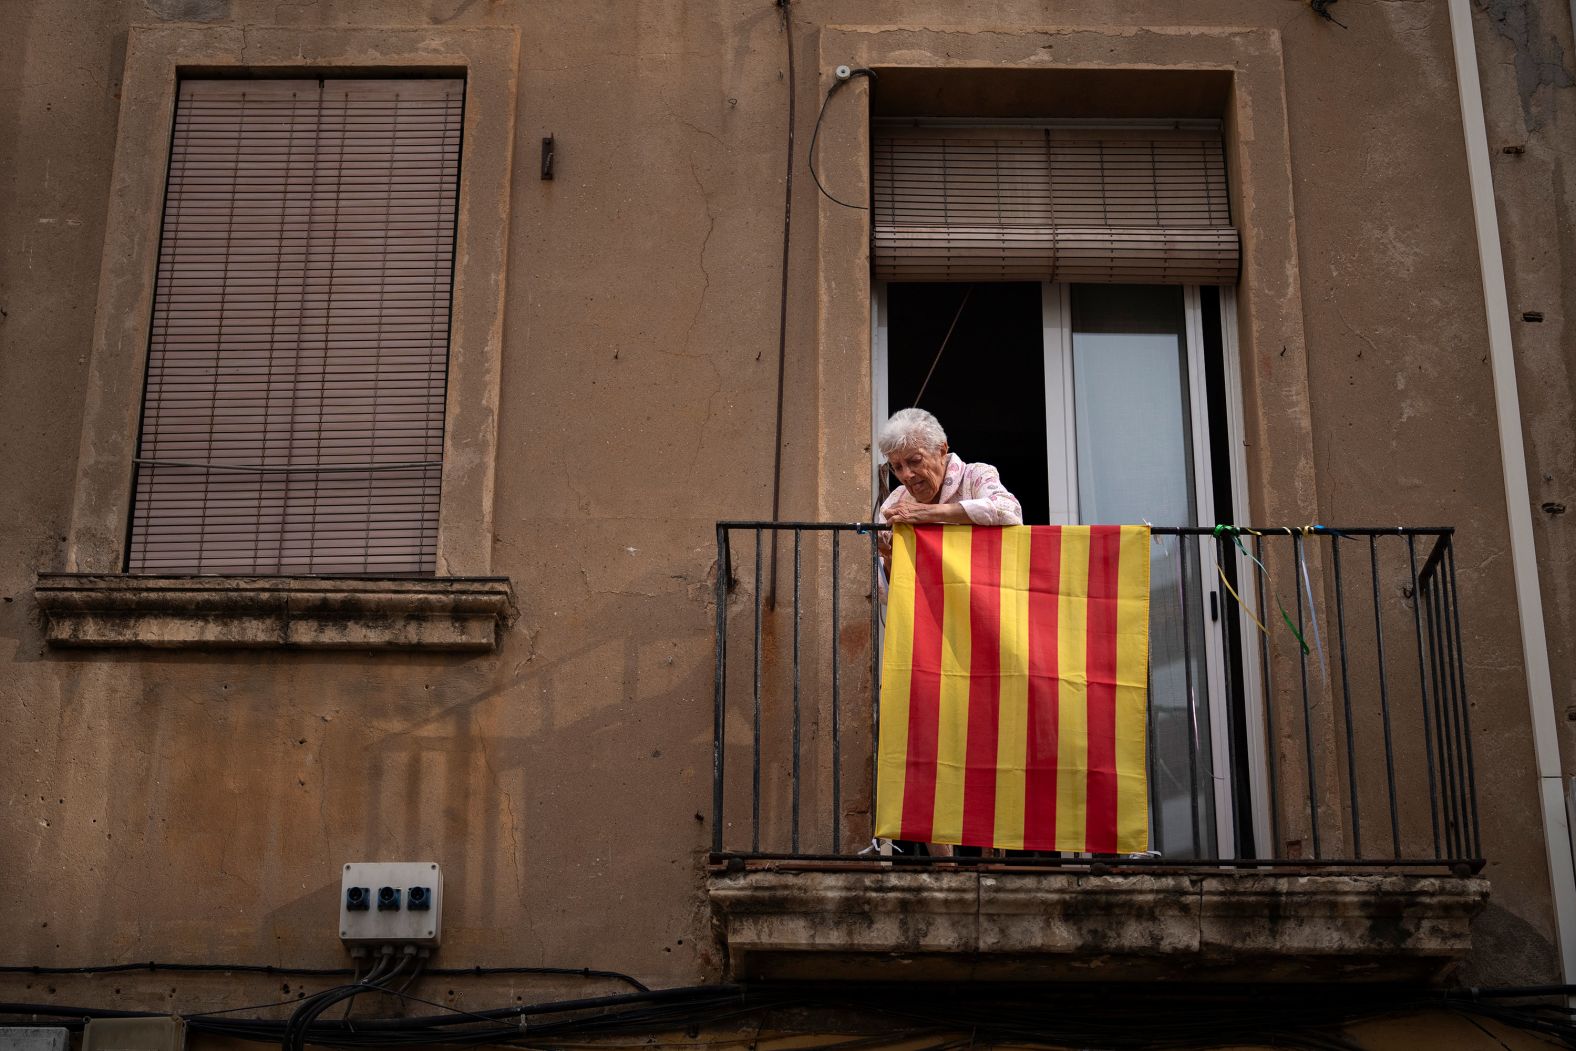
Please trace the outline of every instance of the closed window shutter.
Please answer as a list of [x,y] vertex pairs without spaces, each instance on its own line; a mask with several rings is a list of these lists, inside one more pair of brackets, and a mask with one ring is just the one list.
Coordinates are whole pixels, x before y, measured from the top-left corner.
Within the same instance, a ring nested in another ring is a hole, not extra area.
[[456,205],[464,83],[457,79],[307,80],[184,80],[180,85],[165,204],[128,554],[128,570],[147,573],[419,575],[435,571]]
[[873,265],[876,278],[891,281],[1040,281],[1159,284],[1233,284],[1239,271],[1238,236],[1231,223],[1223,147],[1218,130],[1133,128],[878,126],[874,138],[874,203]]

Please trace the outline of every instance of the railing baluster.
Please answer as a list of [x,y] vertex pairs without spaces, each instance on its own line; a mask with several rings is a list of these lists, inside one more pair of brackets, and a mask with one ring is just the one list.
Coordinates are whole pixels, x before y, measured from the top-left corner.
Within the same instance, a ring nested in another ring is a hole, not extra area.
[[1452,809],[1456,824],[1456,857],[1463,858],[1470,855],[1467,846],[1468,824],[1464,770],[1457,712],[1457,691],[1451,663],[1452,651],[1450,636],[1451,627],[1445,608],[1445,597],[1442,590],[1443,563],[1436,566],[1432,588],[1439,625],[1439,639],[1441,674],[1441,682],[1445,692],[1445,727],[1449,735],[1451,763]]
[[1181,612],[1180,626],[1183,642],[1185,698],[1187,718],[1189,782],[1189,794],[1192,842],[1194,857],[1204,857],[1200,820],[1198,763],[1199,739],[1195,682],[1193,671],[1190,623],[1191,621],[1187,582],[1188,574],[1187,537],[1177,536],[1177,562]]
[[791,789],[791,849],[796,855],[799,851],[800,834],[801,754],[801,630],[802,530],[795,529],[794,534],[793,616],[792,639],[792,766]]
[[[881,608],[880,585],[881,563],[878,531],[873,529],[869,531],[871,557],[870,602],[871,608],[870,625],[871,675],[872,688],[870,701],[871,721],[871,770],[870,781],[872,797],[876,789],[878,762],[881,682]],[[874,819],[874,798],[869,807],[872,823]]]
[[832,674],[831,719],[832,779],[832,848],[834,854],[841,853],[840,824],[841,786],[840,724],[840,531],[832,533],[832,645],[831,650]]
[[[1237,805],[1242,796],[1238,793],[1240,772],[1236,768],[1236,725],[1235,682],[1231,672],[1240,649],[1236,642],[1239,635],[1230,628],[1231,618],[1225,603],[1225,597],[1218,589],[1215,593],[1219,618],[1214,627],[1222,641],[1223,687],[1222,709],[1226,716],[1225,738],[1228,743],[1226,769],[1228,780],[1228,795],[1233,804],[1234,826],[1231,830],[1233,849],[1230,856],[1240,857],[1244,851],[1239,830],[1244,827],[1243,816],[1237,812]],[[1223,574],[1226,570],[1224,537],[1217,534],[1214,538],[1215,553],[1217,565]],[[1226,856],[1219,840],[1217,819],[1217,855]]]
[[1435,858],[1442,857],[1432,731],[1429,719],[1429,703],[1421,621],[1421,599],[1419,595],[1414,536],[1408,533],[1405,537],[1411,577],[1411,593],[1418,666],[1418,682],[1421,698],[1421,706],[1427,764],[1430,814],[1432,824]]
[[1164,810],[1157,790],[1159,783],[1157,767],[1156,727],[1152,667],[1146,660],[1146,696],[1151,700],[1146,706],[1146,771],[1149,789],[1148,808],[1151,820],[1151,848],[1157,844],[1168,842],[1165,831]]
[[1309,808],[1314,859],[1321,857],[1318,809],[1319,799],[1313,741],[1307,662],[1309,654],[1305,640],[1307,632],[1304,618],[1301,535],[1292,531],[1292,570],[1296,600],[1298,648],[1309,796]]
[[[1269,845],[1268,857],[1278,858],[1284,847],[1281,830],[1278,788],[1279,750],[1275,727],[1274,702],[1268,632],[1260,632],[1260,655],[1263,709],[1265,717],[1265,751],[1269,785],[1269,811],[1272,841]],[[1265,596],[1264,548],[1262,535],[1255,535],[1253,556],[1258,572],[1255,573],[1257,607],[1262,621],[1270,622]]]
[[1429,605],[1428,610],[1430,651],[1435,672],[1436,705],[1443,771],[1442,776],[1446,787],[1447,845],[1451,858],[1467,857],[1467,813],[1463,766],[1460,756],[1455,681],[1451,673],[1450,626],[1446,618],[1443,576],[1443,552],[1444,536],[1439,536],[1425,564],[1424,573],[1428,580]]
[[1373,600],[1376,635],[1376,649],[1386,766],[1388,799],[1392,835],[1393,855],[1397,860],[1401,857],[1398,808],[1391,719],[1387,685],[1387,672],[1382,620],[1379,567],[1377,553],[1377,537],[1370,534],[1369,539]]
[[1471,743],[1470,708],[1465,681],[1463,653],[1461,643],[1459,606],[1457,596],[1457,582],[1452,537],[1446,538],[1445,558],[1448,570],[1449,592],[1449,609],[1451,614],[1454,663],[1454,672],[1459,678],[1459,696],[1463,752],[1466,764],[1466,776],[1471,834],[1470,839],[1471,857],[1482,858],[1482,852],[1475,780],[1475,768]]
[[715,677],[713,819],[713,853],[721,853],[723,849],[723,788],[724,766],[726,635],[727,529],[719,524],[717,528],[716,628],[717,632]]
[[1348,786],[1352,827],[1353,858],[1363,858],[1359,808],[1357,768],[1344,613],[1344,600],[1340,554],[1340,536],[1330,535],[1333,574],[1334,572],[1338,639],[1346,735]]
[[1439,621],[1436,605],[1437,596],[1428,569],[1429,560],[1425,559],[1424,574],[1419,583],[1418,598],[1424,602],[1423,614],[1428,676],[1433,691],[1432,714],[1436,732],[1436,753],[1440,780],[1443,852],[1446,857],[1457,856],[1455,837],[1456,816],[1454,812],[1452,764],[1448,746],[1448,737],[1444,711],[1444,694],[1441,658],[1438,639]]
[[761,593],[762,576],[763,532],[758,526],[754,531],[755,543],[754,592],[752,597],[754,640],[753,667],[753,757],[752,784],[752,851],[758,853],[760,849],[761,765],[762,715],[761,701],[762,661],[762,615],[763,597]]

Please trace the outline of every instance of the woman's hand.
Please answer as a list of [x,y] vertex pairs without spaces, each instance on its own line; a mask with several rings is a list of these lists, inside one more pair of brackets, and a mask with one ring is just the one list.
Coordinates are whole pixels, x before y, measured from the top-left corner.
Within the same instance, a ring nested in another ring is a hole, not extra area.
[[896,524],[969,524],[971,521],[961,505],[956,503],[942,504],[925,504],[905,500],[889,508],[883,509],[882,513],[889,522]]

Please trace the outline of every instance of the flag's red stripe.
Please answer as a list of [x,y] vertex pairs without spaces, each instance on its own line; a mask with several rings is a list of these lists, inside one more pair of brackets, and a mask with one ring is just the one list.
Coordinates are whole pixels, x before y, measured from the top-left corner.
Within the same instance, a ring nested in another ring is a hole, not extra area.
[[902,838],[928,843],[932,834],[935,804],[940,704],[940,676],[943,646],[943,619],[942,526],[919,526],[915,528],[915,586],[914,635],[909,707],[909,729],[903,802]]
[[1091,529],[1087,623],[1087,705],[1088,717],[1087,746],[1088,772],[1086,806],[1086,850],[1096,853],[1115,853],[1117,836],[1116,707],[1116,640],[1120,545],[1120,526],[1096,526]]
[[967,845],[990,846],[994,843],[1000,694],[1000,639],[1002,531],[994,528],[975,528],[971,535],[970,644],[968,727],[963,809],[962,842]]
[[1055,850],[1057,798],[1058,728],[1057,692],[1059,625],[1058,597],[1060,589],[1061,555],[1061,529],[1052,527],[1032,529],[1030,538],[1029,594],[1027,599],[1028,705],[1024,849]]

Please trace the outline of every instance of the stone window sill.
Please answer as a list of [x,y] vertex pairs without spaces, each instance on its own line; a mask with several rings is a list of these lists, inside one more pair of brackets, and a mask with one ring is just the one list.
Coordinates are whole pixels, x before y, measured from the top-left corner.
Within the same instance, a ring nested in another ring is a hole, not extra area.
[[40,573],[34,595],[45,620],[45,636],[52,646],[187,649],[275,648],[292,649],[368,649],[492,651],[516,612],[508,578],[204,577]]

